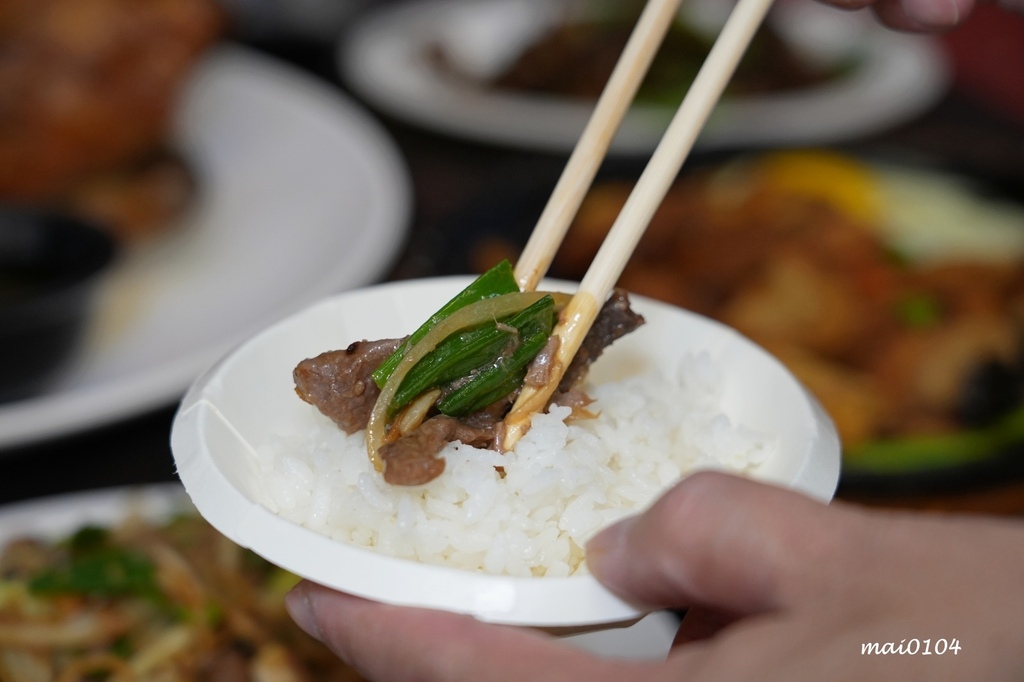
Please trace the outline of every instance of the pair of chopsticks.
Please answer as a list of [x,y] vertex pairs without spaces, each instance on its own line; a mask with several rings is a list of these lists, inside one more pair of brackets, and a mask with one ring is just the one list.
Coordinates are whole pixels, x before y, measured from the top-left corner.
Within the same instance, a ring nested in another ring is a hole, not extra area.
[[[772,0],[738,0],[696,77],[586,273],[575,295],[562,313],[553,332],[560,340],[549,381],[541,387],[524,386],[506,420],[505,448],[510,450],[528,428],[531,415],[544,409],[651,220],[679,172],[694,143],[770,7]],[[533,290],[545,274],[591,184],[619,126],[671,24],[677,14],[681,0],[648,0],[646,5],[575,148],[516,265],[515,275],[521,290]]]

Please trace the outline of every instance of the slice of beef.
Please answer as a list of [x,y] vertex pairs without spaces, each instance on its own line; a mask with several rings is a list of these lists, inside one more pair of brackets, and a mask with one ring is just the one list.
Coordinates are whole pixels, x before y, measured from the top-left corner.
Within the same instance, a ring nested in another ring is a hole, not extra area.
[[372,378],[372,372],[401,345],[404,339],[386,339],[374,341],[356,341],[344,350],[329,351],[300,362],[293,372],[296,393],[305,401],[315,406],[346,432],[350,434],[365,428],[376,400],[380,392]]
[[627,291],[616,288],[603,306],[562,378],[558,388],[558,392],[566,392],[583,380],[587,373],[590,365],[598,359],[605,348],[609,346],[616,340],[635,330],[645,322],[644,318],[631,309]]
[[384,464],[384,478],[389,484],[410,486],[424,484],[438,477],[445,470],[445,460],[437,456],[449,442],[458,441],[476,447],[490,446],[495,438],[495,423],[475,426],[444,415],[438,415],[423,422],[416,430],[382,447],[378,452]]

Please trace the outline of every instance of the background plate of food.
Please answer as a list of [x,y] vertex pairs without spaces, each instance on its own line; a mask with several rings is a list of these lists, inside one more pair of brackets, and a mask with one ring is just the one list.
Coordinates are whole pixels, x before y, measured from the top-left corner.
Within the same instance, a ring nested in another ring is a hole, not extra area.
[[[1021,306],[1024,301],[1024,209],[1014,187],[930,165],[821,149],[808,149],[703,159],[684,170],[656,215],[619,282],[622,287],[725,321],[774,353],[802,380],[834,419],[844,445],[843,485],[961,485],[1022,468]],[[515,258],[547,198],[542,188],[533,199],[506,195],[505,204],[494,197],[467,213],[452,231],[469,258],[448,261],[452,272],[480,270],[497,258]],[[636,178],[624,170],[604,176],[592,189],[551,269],[557,276],[575,278],[584,270]]]
[[[190,68],[169,111],[170,130],[157,175],[179,178],[183,168],[189,180],[170,184],[188,195],[178,211],[157,230],[121,234],[123,251],[97,296],[96,311],[80,348],[65,370],[40,394],[0,405],[0,447],[22,444],[105,423],[175,402],[200,372],[233,345],[270,322],[319,297],[376,280],[385,273],[404,238],[410,209],[409,182],[404,164],[388,136],[361,107],[292,68],[239,47],[216,43]],[[127,202],[108,202],[109,197],[125,197],[117,180],[103,178],[90,185],[77,208],[112,219]]]
[[264,562],[221,536],[195,513],[179,485],[101,490],[36,500],[0,509],[0,563],[4,598],[0,602],[0,675],[5,679],[85,679],[128,676],[134,679],[258,679],[265,677],[356,681],[362,679],[320,644],[299,630],[284,611],[283,596],[296,579]]
[[[0,564],[4,598],[0,603],[0,637],[6,654],[0,658],[0,673],[15,680],[35,672],[38,679],[58,679],[61,672],[72,669],[84,675],[130,671],[141,677],[175,673],[178,679],[231,679],[244,672],[242,680],[288,674],[303,679],[358,681],[361,677],[294,625],[284,610],[283,595],[298,579],[225,538],[198,515],[179,484],[107,489],[39,499],[0,508]],[[667,652],[679,621],[675,615],[659,612],[628,628],[581,634],[565,638],[568,643],[602,655],[624,658],[659,658]]]
[[[639,3],[580,3],[569,0],[427,0],[399,4],[368,15],[353,28],[341,45],[339,61],[344,78],[357,93],[386,113],[431,129],[474,140],[551,151],[569,151],[575,144],[632,26]],[[837,12],[804,0],[782,3],[774,9],[696,144],[701,148],[835,141],[865,135],[908,119],[928,108],[944,93],[949,79],[945,56],[932,39],[885,30],[867,15]],[[710,1],[683,4],[680,21],[673,27],[611,149],[618,153],[643,153],[652,150],[707,51],[730,6]]]

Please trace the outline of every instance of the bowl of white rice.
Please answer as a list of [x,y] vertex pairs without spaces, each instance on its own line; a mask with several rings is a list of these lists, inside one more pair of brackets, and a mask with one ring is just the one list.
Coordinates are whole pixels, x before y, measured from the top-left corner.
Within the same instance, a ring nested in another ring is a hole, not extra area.
[[[566,407],[533,416],[532,426],[513,451],[503,454],[452,443],[443,452],[447,465],[443,475],[422,486],[390,486],[368,460],[363,432],[348,435],[295,394],[291,371],[303,359],[362,340],[406,335],[472,280],[466,276],[386,283],[326,299],[280,322],[246,342],[197,380],[182,402],[172,430],[172,447],[179,475],[199,512],[227,537],[297,575],[332,588],[380,601],[466,613],[486,621],[553,628],[597,626],[639,618],[644,610],[609,593],[589,573],[583,546],[599,529],[649,506],[659,495],[694,470],[718,469],[789,487],[821,500],[831,499],[839,479],[840,445],[829,416],[777,360],[730,328],[686,311],[642,297],[632,297],[633,307],[647,323],[613,344],[591,368],[587,386],[594,418],[573,419]],[[574,284],[547,281],[541,288],[570,292]]]

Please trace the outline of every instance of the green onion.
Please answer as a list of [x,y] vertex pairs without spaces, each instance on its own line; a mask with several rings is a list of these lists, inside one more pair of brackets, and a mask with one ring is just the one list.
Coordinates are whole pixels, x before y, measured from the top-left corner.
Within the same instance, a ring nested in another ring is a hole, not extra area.
[[373,374],[374,380],[381,389],[409,349],[422,339],[438,323],[466,305],[482,300],[519,291],[512,267],[508,260],[504,260],[484,273],[442,307],[415,331],[410,336]]
[[452,334],[487,323],[496,324],[500,320],[521,312],[545,298],[552,299],[555,311],[564,306],[570,297],[564,294],[547,294],[540,292],[516,292],[484,299],[470,304],[455,311],[430,328],[426,334],[405,353],[385,383],[371,413],[367,428],[367,448],[370,458],[378,469],[383,468],[377,453],[385,440],[385,431],[395,396],[406,377],[418,363]]
[[469,373],[480,366],[490,361],[508,345],[512,332],[502,329],[493,323],[455,333],[445,339],[430,353],[421,360],[407,375],[391,404],[389,414],[393,414],[429,388],[450,382]]
[[[494,366],[496,360],[503,357],[510,343],[517,343],[516,356],[520,361],[523,353],[521,340],[524,336],[535,335],[538,328],[547,336],[553,328],[554,316],[554,301],[550,296],[546,296],[521,311],[497,321],[491,319],[477,327],[452,334],[441,342],[410,371],[401,385],[389,409],[390,416],[427,389],[471,377],[470,381],[459,392],[467,396],[472,395],[471,385],[479,381],[481,368]],[[441,410],[452,416],[461,416],[474,410],[456,408],[452,411]],[[543,345],[543,341],[526,360],[532,359]],[[463,404],[467,398],[458,399],[458,404]],[[469,404],[479,404],[474,400],[469,400]]]

